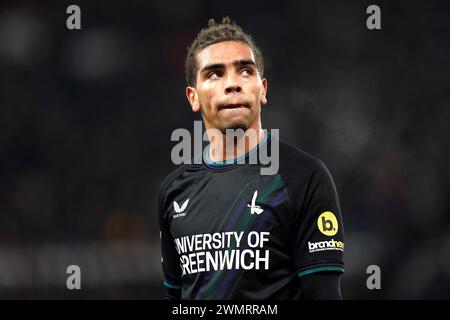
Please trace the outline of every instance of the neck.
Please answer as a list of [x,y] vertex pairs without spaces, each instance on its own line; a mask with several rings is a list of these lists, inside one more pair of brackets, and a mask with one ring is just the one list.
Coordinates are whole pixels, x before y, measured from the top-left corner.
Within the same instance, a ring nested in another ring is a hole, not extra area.
[[256,124],[251,126],[244,131],[243,134],[239,135],[233,130],[227,134],[226,132],[222,133],[218,130],[210,131],[212,130],[207,130],[208,137],[210,142],[210,146],[209,155],[211,160],[215,162],[220,162],[237,158],[247,153],[258,145],[265,135],[265,134],[261,127],[261,123],[259,120]]

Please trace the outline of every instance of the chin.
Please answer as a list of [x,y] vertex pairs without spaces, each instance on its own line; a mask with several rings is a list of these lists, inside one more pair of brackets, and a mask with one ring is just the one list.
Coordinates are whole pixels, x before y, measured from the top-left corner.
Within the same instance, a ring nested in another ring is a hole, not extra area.
[[235,131],[239,129],[241,129],[245,132],[248,128],[248,127],[244,125],[240,125],[236,124],[238,125],[232,125],[228,126],[221,130],[224,135],[226,134],[226,130],[229,129]]
[[244,131],[246,131],[248,128],[249,127],[247,123],[245,122],[232,122],[234,123],[229,123],[222,126],[222,132],[225,133],[225,130],[228,129],[234,130],[241,129]]

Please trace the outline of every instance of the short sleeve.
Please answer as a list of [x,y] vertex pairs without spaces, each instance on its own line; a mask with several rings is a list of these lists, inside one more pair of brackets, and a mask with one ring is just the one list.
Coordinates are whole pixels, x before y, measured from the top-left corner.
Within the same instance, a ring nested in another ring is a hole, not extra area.
[[344,247],[344,227],[336,188],[330,172],[322,162],[318,160],[318,164],[312,172],[303,195],[302,205],[296,209],[295,231],[295,248],[294,261],[296,270],[299,277],[318,272],[336,272],[340,273],[344,272],[344,263],[343,259]]
[[161,255],[162,268],[164,279],[164,284],[167,294],[167,298],[171,299],[175,295],[180,295],[182,287],[181,276],[181,270],[178,252],[176,251],[173,237],[170,231],[170,226],[168,218],[165,213],[166,212],[163,193],[163,189],[161,188],[158,201],[159,221],[160,233]]

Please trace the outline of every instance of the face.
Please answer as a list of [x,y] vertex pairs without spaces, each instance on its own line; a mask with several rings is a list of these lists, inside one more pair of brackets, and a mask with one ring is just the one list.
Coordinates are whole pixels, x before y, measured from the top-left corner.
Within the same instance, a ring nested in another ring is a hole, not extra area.
[[215,128],[223,132],[228,128],[241,128],[245,130],[249,128],[257,129],[261,126],[260,121],[260,112],[261,106],[266,104],[267,79],[261,79],[256,66],[255,58],[251,49],[247,44],[237,41],[227,41],[210,45],[197,53],[197,63],[198,67],[196,87],[186,87],[186,94],[194,112],[202,111],[203,119],[207,129]]

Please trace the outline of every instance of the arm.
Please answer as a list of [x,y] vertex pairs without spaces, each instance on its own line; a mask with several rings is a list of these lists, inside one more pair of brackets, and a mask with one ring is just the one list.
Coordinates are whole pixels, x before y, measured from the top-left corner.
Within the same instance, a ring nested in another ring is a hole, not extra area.
[[302,294],[302,299],[309,300],[342,300],[342,297],[340,289],[340,274],[331,272],[321,272],[303,276],[300,278]]
[[295,258],[297,271],[300,281],[303,299],[341,299],[340,286],[340,276],[344,271],[343,253],[344,249],[344,231],[337,192],[331,175],[326,167],[321,163],[313,171],[303,198],[303,208],[299,209],[299,213],[296,226],[296,245]]
[[181,291],[183,291],[179,288],[170,287],[166,281],[165,283],[165,290],[166,288],[165,299],[168,300],[180,300],[181,298]]
[[177,300],[181,299],[182,286],[181,279],[181,272],[179,264],[179,257],[177,251],[176,251],[173,237],[170,231],[170,224],[169,224],[165,214],[164,195],[162,186],[160,190],[158,205],[160,234],[161,256],[161,260],[164,279],[164,286],[166,291],[165,295],[165,299],[170,300]]

